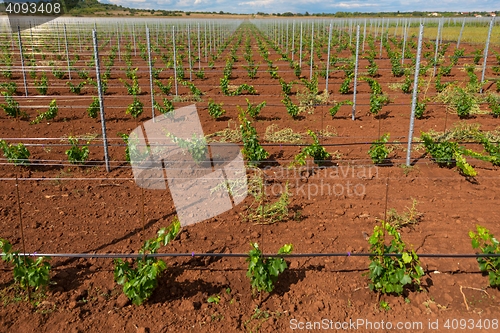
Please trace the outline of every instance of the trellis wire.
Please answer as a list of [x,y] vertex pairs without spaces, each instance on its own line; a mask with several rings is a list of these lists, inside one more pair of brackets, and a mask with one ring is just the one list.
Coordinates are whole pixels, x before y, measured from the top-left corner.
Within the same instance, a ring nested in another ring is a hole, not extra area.
[[[140,254],[110,253],[103,254],[95,253],[36,253],[19,253],[18,256],[29,257],[49,257],[72,258],[89,258],[112,259],[117,259],[121,258],[125,259],[146,258],[179,257],[222,257],[245,258],[249,257],[249,254],[243,253],[197,253],[193,252],[189,253],[162,253]],[[367,257],[380,256],[380,254],[372,253],[339,252],[337,253],[304,253],[276,254],[272,253],[268,254],[262,254],[263,257],[286,258],[295,258],[328,257]],[[421,258],[499,258],[500,254],[488,254],[484,253],[468,254],[427,253],[416,254]],[[404,254],[396,253],[385,253],[381,256],[390,257],[400,257]],[[1,256],[5,253],[0,253]]]

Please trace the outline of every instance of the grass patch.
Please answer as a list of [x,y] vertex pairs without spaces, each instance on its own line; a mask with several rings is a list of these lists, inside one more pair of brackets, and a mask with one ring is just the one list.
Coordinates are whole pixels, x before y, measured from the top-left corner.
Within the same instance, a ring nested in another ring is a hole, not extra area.
[[398,229],[405,227],[410,227],[420,222],[423,215],[422,213],[418,212],[417,207],[418,203],[416,199],[412,199],[412,203],[411,207],[406,207],[406,211],[402,213],[398,213],[396,209],[392,208],[387,211],[387,215],[386,219],[389,224]]
[[[484,46],[487,38],[489,21],[482,26],[470,26],[475,23],[471,23],[466,25],[462,34],[461,43],[469,43]],[[447,41],[457,41],[461,28],[461,24],[454,26],[446,26],[442,28],[442,40]],[[426,39],[435,40],[438,30],[437,26],[432,26],[426,25],[423,38]],[[408,29],[408,36],[414,35],[418,37],[419,31],[419,27],[412,27]],[[500,26],[495,25],[492,30],[492,36],[496,36],[500,35]],[[490,42],[493,45],[500,45],[500,40],[496,38],[492,38]],[[394,34],[394,29],[392,26],[390,29]],[[391,35],[390,30],[388,35]]]
[[338,135],[335,129],[329,125],[327,125],[325,129],[323,129],[318,132],[318,136],[324,138],[330,138],[337,137]]
[[486,137],[489,141],[494,142],[500,142],[500,127],[498,127],[492,131],[482,131],[479,123],[469,123],[462,121],[463,122],[458,122],[450,129],[445,132],[438,132],[431,130],[428,133],[434,141],[465,141],[480,142],[481,137]]
[[264,137],[265,141],[276,143],[302,143],[303,139],[302,134],[293,132],[292,128],[285,128],[280,130],[276,124],[272,124],[266,128],[265,136]]
[[241,132],[236,123],[233,130],[231,125],[232,121],[231,120],[228,122],[228,126],[226,129],[210,134],[205,137],[207,143],[214,142],[225,142],[232,143],[241,142],[242,140]]
[[325,89],[322,93],[318,94],[312,94],[309,90],[305,89],[302,91],[297,92],[297,98],[299,102],[299,113],[307,111],[309,114],[313,114],[315,106],[322,105],[327,105],[329,102],[329,92]]
[[401,89],[403,85],[403,83],[402,82],[398,82],[396,83],[390,83],[388,84],[388,88],[393,91],[397,91],[401,90]]

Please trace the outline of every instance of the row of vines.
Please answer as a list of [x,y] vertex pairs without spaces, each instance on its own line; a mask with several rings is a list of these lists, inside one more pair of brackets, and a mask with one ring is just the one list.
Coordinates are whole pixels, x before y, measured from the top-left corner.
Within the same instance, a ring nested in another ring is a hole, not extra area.
[[[365,92],[358,92],[358,108],[366,106],[373,118],[382,117],[381,110],[390,103],[405,107],[412,91],[416,54],[416,34],[402,40],[381,31],[379,35],[380,50],[385,49],[384,59],[380,58],[374,35],[362,36],[367,45],[360,58],[360,64],[355,63],[356,48],[351,36],[338,29],[329,39],[327,26],[320,26],[316,34],[296,36],[298,47],[293,40],[284,45],[268,36],[285,37],[279,25],[274,26],[275,31],[267,31],[267,36],[249,24],[243,24],[235,35],[229,36],[233,25],[224,30],[222,26],[213,27],[214,37],[203,38],[199,24],[175,34],[175,28],[168,36],[166,29],[160,41],[161,31],[156,31],[156,41],[150,46],[151,55],[137,28],[138,37],[124,36],[109,30],[99,40],[102,69],[101,90],[107,102],[105,115],[120,109],[133,118],[140,117],[149,103],[153,112],[168,113],[177,105],[193,102],[202,104],[212,118],[222,120],[226,111],[223,107],[240,110],[240,95],[246,95],[253,100],[246,99],[248,114],[256,119],[265,105],[286,110],[292,119],[299,120],[325,106],[332,117],[347,106],[355,107],[352,100],[354,71],[355,67],[364,68],[358,76],[358,90],[369,88],[368,105],[359,102]],[[82,118],[84,111],[91,118],[99,118],[99,101],[96,95],[97,83],[93,72],[95,65],[89,37],[73,33],[66,45],[84,45],[86,52],[66,52],[66,57],[57,44],[42,45],[52,39],[46,36],[37,44],[32,34],[31,53],[25,42],[24,50],[27,78],[26,94],[43,97],[33,106],[30,99],[22,97],[20,65],[13,71],[15,53],[13,40],[4,39],[2,75],[11,80],[1,84],[5,102],[1,105],[6,116],[40,126],[54,119]],[[500,67],[500,54],[493,50],[487,68],[492,81],[481,81],[477,74],[484,49],[480,46],[472,54],[465,54],[465,49],[450,49],[451,42],[439,44],[438,40],[424,42],[423,57],[419,74],[418,97],[415,113],[417,119],[425,118],[428,105],[443,105],[464,120],[489,112],[495,118],[500,114],[500,103],[497,92],[500,84],[495,78]],[[282,98],[278,100],[255,89],[256,84],[266,87],[273,85],[280,85]],[[219,68],[214,67],[215,61],[226,59],[219,82],[219,89],[205,83],[217,80]],[[453,80],[454,74],[464,70],[469,80],[466,84]],[[319,81],[328,79],[339,88],[321,90]],[[130,104],[121,105],[124,94],[130,97]],[[45,99],[48,105],[46,112],[38,109]],[[228,97],[226,103],[218,102],[221,94]],[[147,63],[150,58],[152,63],[149,80]],[[58,100],[62,100],[64,111],[59,112]],[[69,144],[78,143],[78,138],[69,138]],[[254,51],[259,53],[260,64],[256,62]],[[242,59],[235,54],[243,47]],[[72,163],[86,160],[69,158]],[[374,143],[380,143],[382,132]],[[395,80],[384,81],[391,75]],[[287,36],[293,34],[288,26]],[[149,82],[154,90],[148,91]],[[296,79],[289,79],[292,72]],[[331,50],[324,49],[331,44]],[[61,65],[67,63],[67,70]],[[38,113],[33,116],[35,107]]]
[[[477,176],[476,165],[480,161],[496,166],[500,165],[500,129],[496,128],[500,114],[500,43],[494,38],[478,45],[444,38],[445,31],[475,32],[482,37],[490,22],[429,22],[424,28],[437,29],[437,38],[426,37],[422,46],[420,69],[417,74],[417,21],[293,21],[186,21],[151,21],[146,25],[142,22],[62,22],[47,29],[42,26],[18,34],[4,30],[0,35],[0,66],[2,103],[0,148],[4,154],[2,175],[50,166],[62,171],[68,162],[90,170],[111,160],[114,168],[130,170],[129,162],[139,151],[135,138],[129,136],[131,128],[156,116],[167,116],[179,107],[195,103],[204,126],[211,129],[204,137],[176,140],[177,144],[197,162],[206,160],[208,142],[239,143],[250,171],[273,162],[290,169],[311,164],[314,168],[334,167],[344,162],[372,163],[379,166],[391,165],[404,150],[411,108],[411,93],[418,93],[415,108],[416,126],[421,132],[410,149],[416,160],[425,162],[427,155],[440,166],[455,168],[469,180]],[[402,239],[394,220],[377,224],[368,240],[370,245],[369,287],[376,292],[401,295],[407,290],[418,289],[424,272],[418,256]],[[115,259],[114,277],[132,303],[139,305],[151,297],[159,277],[166,269],[166,263],[156,255],[160,248],[176,240],[181,225],[175,220],[169,227],[160,229],[155,237],[145,241],[134,260]],[[248,275],[255,292],[271,292],[280,274],[287,269],[286,256],[292,254],[293,244],[284,245],[276,256],[264,257],[257,243],[253,243],[247,257]],[[8,240],[0,239],[4,260],[14,265],[14,279],[24,288],[41,288],[48,285],[50,273],[48,258],[24,256],[13,250]],[[290,202],[286,185],[278,200],[268,203],[258,191],[251,193],[257,203],[246,218],[251,222],[271,224],[287,215]],[[479,226],[469,234],[473,248],[487,255],[500,253],[500,245],[487,228]],[[500,286],[500,258],[484,256],[477,259],[481,271],[487,273],[492,287]],[[427,127],[434,119],[444,119],[443,132]],[[362,154],[350,154],[343,145],[356,144],[362,146]],[[353,135],[343,137],[337,133],[350,126],[357,128]],[[485,119],[493,124],[485,131],[473,121]],[[390,120],[390,132],[380,128]],[[366,123],[379,128],[368,132]],[[281,160],[277,151],[288,151]],[[493,24],[494,36],[498,36],[498,26]],[[92,39],[91,29],[96,32],[96,40]]]

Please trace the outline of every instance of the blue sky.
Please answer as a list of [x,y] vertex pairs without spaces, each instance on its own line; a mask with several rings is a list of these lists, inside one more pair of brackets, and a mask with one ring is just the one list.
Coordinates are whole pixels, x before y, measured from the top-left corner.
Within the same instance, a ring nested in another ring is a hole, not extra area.
[[437,1],[421,0],[340,0],[336,1],[314,0],[301,0],[297,1],[283,0],[99,0],[105,3],[111,3],[133,8],[156,9],[191,11],[220,11],[236,13],[251,13],[262,12],[273,13],[282,12],[319,13],[334,13],[340,11],[376,12],[389,11],[393,12],[418,11],[491,11],[500,10],[500,0],[441,0]]

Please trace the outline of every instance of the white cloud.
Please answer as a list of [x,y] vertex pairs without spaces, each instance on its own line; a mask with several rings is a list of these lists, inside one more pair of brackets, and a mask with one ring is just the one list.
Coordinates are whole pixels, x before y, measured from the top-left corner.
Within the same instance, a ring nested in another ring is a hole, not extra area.
[[379,4],[361,3],[354,3],[340,2],[342,3],[335,4],[330,7],[337,8],[335,7],[346,9],[357,9],[365,7],[376,7],[381,5]]
[[272,6],[276,6],[276,0],[255,0],[257,1],[251,1],[237,3],[239,4],[237,5],[244,6],[261,7],[268,8]]

